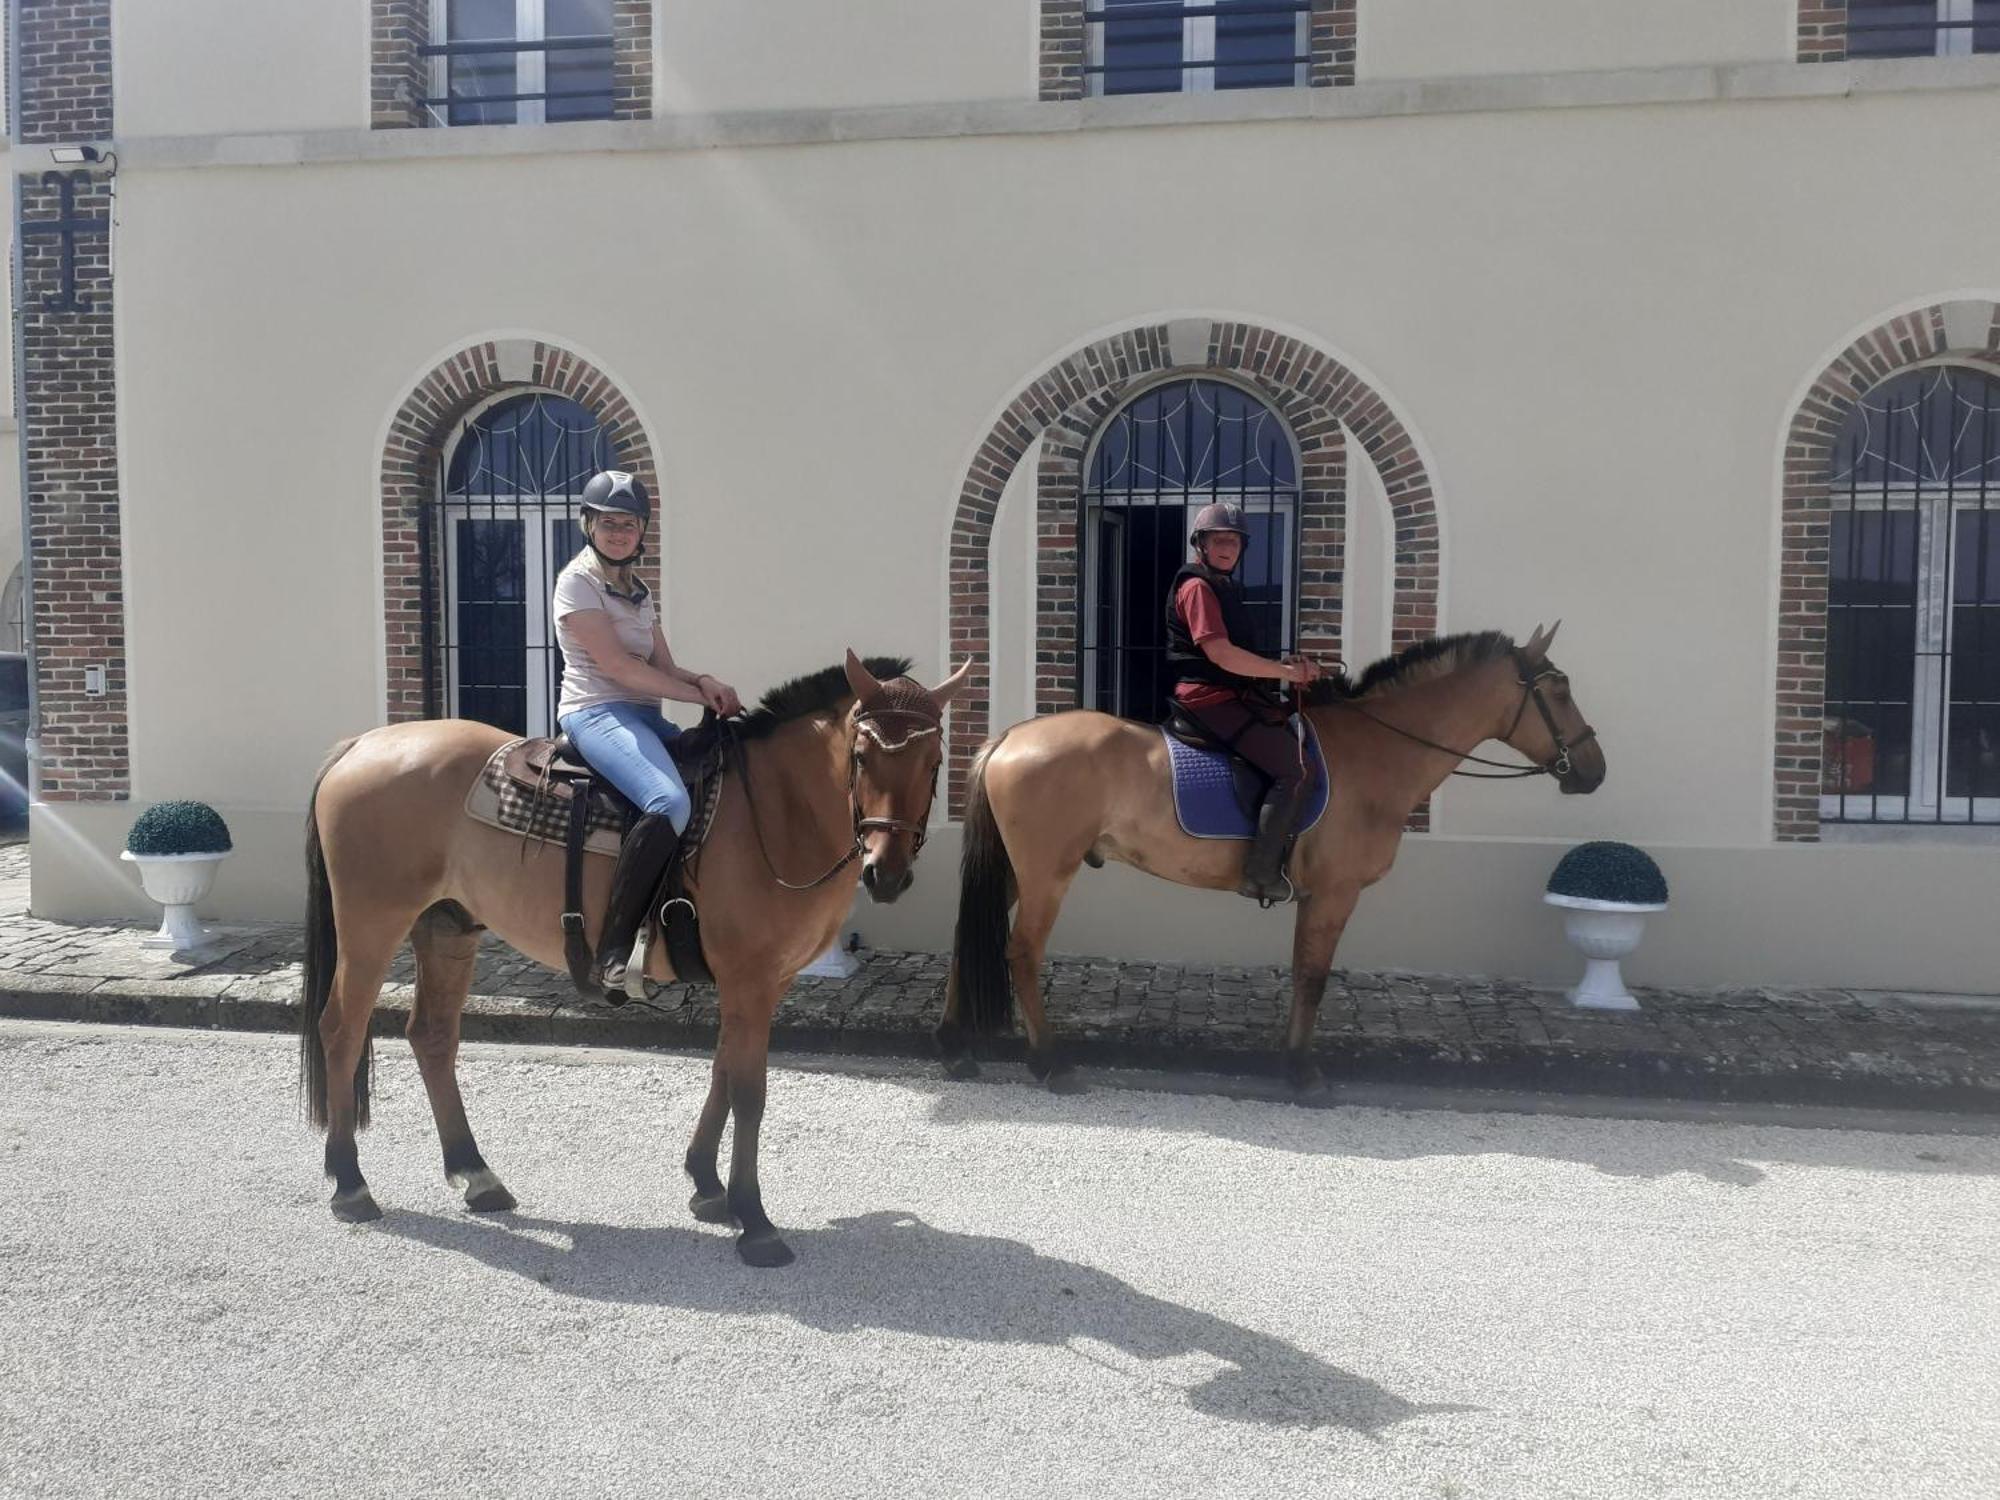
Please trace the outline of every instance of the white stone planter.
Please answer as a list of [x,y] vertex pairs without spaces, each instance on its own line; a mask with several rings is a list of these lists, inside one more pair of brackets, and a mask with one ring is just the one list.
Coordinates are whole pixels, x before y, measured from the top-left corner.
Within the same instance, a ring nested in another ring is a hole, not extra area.
[[199,948],[212,934],[198,921],[193,908],[211,891],[217,868],[230,851],[158,855],[138,855],[126,849],[119,857],[138,866],[141,882],[148,896],[163,906],[163,924],[156,934],[141,941],[143,947],[185,951]]
[[1582,982],[1566,994],[1576,1007],[1626,1011],[1640,1010],[1640,1005],[1625,986],[1619,962],[1638,947],[1647,914],[1665,909],[1664,903],[1642,904],[1603,901],[1548,892],[1544,896],[1545,903],[1565,910],[1565,934],[1570,942],[1587,960]]

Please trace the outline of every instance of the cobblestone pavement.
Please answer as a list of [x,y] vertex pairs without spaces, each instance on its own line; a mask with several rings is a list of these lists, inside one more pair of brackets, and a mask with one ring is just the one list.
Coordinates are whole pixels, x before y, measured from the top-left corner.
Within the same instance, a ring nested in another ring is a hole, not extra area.
[[[2000,1111],[2000,1002],[1836,990],[1639,990],[1640,1013],[1578,1012],[1556,991],[1509,979],[1336,971],[1316,1031],[1323,1059],[1336,1079],[1673,1097]],[[27,846],[0,847],[0,1015],[281,1030],[295,1025],[301,932],[296,924],[229,925],[205,951],[184,959],[139,945],[151,929],[137,924],[68,925],[27,915]],[[1267,1070],[1289,1003],[1285,966],[1166,965],[1056,956],[1044,975],[1051,1023],[1080,1062],[1250,1072]],[[469,1038],[703,1047],[715,1036],[716,994],[704,986],[670,986],[649,1006],[581,1005],[565,979],[490,939],[483,950],[465,1026]],[[864,952],[861,971],[846,980],[800,978],[779,1013],[774,1047],[864,1053],[924,1053],[941,1004],[946,964],[939,954]],[[383,1032],[405,1024],[413,967],[407,951],[396,966],[377,1018]],[[992,1045],[993,1056],[1018,1056],[1018,1041]]]

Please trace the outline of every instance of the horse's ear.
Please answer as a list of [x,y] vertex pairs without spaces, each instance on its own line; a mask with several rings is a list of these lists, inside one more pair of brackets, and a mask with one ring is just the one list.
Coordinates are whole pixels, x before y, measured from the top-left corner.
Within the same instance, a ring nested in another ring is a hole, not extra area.
[[930,691],[932,697],[941,708],[948,704],[963,687],[970,673],[972,665],[972,659],[968,657],[952,675]]
[[1530,638],[1521,648],[1524,658],[1532,663],[1539,663],[1545,658],[1549,640],[1553,635],[1553,631],[1545,631],[1539,623]]
[[844,666],[847,680],[855,698],[867,702],[882,692],[881,684],[867,669],[851,648],[847,649]]

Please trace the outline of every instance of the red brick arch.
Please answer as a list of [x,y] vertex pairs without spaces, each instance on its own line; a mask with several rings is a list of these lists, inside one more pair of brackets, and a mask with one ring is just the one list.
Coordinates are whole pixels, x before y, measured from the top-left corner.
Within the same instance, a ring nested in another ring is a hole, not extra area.
[[1820,371],[1790,419],[1784,448],[1774,756],[1774,837],[1783,842],[1815,841],[1819,838],[1830,550],[1831,472],[1835,446],[1855,405],[1875,386],[1916,365],[1946,360],[2000,370],[2000,304],[1981,299],[1937,303],[1887,320],[1852,343]]
[[[477,343],[444,360],[415,384],[392,421],[382,454],[381,489],[387,672],[386,722],[420,719],[439,711],[427,689],[425,650],[427,604],[423,544],[424,504],[437,498],[445,449],[466,415],[498,394],[541,391],[573,399],[605,426],[623,466],[638,476],[657,499],[659,492],[653,444],[624,393],[589,362],[563,348],[534,339]],[[641,568],[654,588],[659,586],[657,549],[652,549]],[[436,581],[436,549],[432,549],[432,582]]]
[[1207,376],[1228,379],[1258,393],[1286,420],[1301,449],[1301,646],[1319,653],[1338,645],[1344,583],[1346,434],[1358,439],[1383,481],[1394,521],[1393,647],[1434,635],[1438,624],[1439,533],[1432,481],[1410,433],[1378,393],[1338,360],[1296,339],[1250,324],[1202,319],[1144,325],[1095,342],[1051,366],[1016,394],[981,445],[962,483],[951,534],[949,585],[950,658],[973,663],[967,692],[952,708],[948,765],[951,814],[961,812],[971,759],[991,729],[990,542],[1001,493],[1030,446],[1047,434],[1037,473],[1036,710],[1042,714],[1074,706],[1077,662],[1077,510],[1085,451],[1098,422],[1136,392],[1164,377]]

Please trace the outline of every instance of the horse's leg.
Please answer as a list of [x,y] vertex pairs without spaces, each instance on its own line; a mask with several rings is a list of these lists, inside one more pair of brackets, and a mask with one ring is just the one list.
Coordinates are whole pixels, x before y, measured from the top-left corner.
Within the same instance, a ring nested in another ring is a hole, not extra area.
[[440,1136],[446,1180],[465,1189],[465,1202],[475,1213],[513,1210],[517,1201],[483,1160],[467,1119],[455,1071],[463,1008],[472,981],[479,945],[479,930],[469,929],[447,909],[435,908],[419,919],[411,934],[416,958],[416,993],[406,1034],[418,1063]]
[[980,1076],[980,1065],[970,1051],[968,1038],[963,1026],[958,985],[957,961],[954,957],[948,968],[943,1011],[935,1036],[946,1076],[955,1080],[968,1080]]
[[1015,993],[1028,1043],[1028,1064],[1036,1077],[1057,1093],[1082,1092],[1083,1084],[1057,1044],[1047,1023],[1040,983],[1040,970],[1047,942],[1078,866],[1074,863],[1065,871],[1042,882],[1019,876],[1019,903],[1006,949]]
[[718,1156],[721,1134],[730,1110],[729,1086],[722,1045],[719,1037],[708,1093],[684,1159],[684,1168],[695,1185],[689,1208],[695,1218],[706,1223],[728,1223],[732,1217],[725,1186],[718,1173]]
[[764,1211],[758,1177],[758,1136],[766,1100],[768,1049],[772,1017],[783,992],[776,986],[759,985],[747,993],[741,988],[722,993],[723,1019],[718,1058],[726,1077],[728,1109],[734,1120],[731,1170],[726,1194],[729,1213],[742,1229],[737,1241],[738,1254],[746,1264],[761,1268],[780,1267],[795,1258]]
[[356,1139],[358,1113],[355,1091],[347,1082],[355,1079],[367,1046],[370,1022],[381,986],[409,928],[409,918],[389,919],[378,913],[355,914],[344,909],[338,913],[339,951],[328,1001],[318,1023],[329,1081],[325,1172],[336,1184],[331,1206],[336,1218],[357,1223],[378,1219],[381,1213],[360,1172]]
[[1336,885],[1315,890],[1301,905],[1296,916],[1292,973],[1293,1000],[1284,1043],[1285,1070],[1297,1103],[1319,1106],[1331,1102],[1331,1093],[1312,1054],[1312,1036],[1337,946],[1360,893],[1357,887]]

